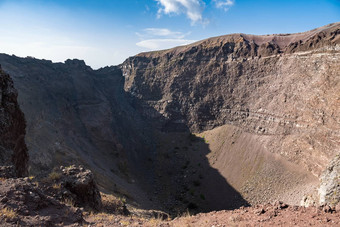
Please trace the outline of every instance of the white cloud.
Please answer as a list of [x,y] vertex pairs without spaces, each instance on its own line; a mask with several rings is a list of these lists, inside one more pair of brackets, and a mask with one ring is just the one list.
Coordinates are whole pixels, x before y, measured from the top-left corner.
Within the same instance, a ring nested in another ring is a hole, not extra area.
[[166,28],[147,28],[143,30],[143,33],[136,33],[140,38],[145,39],[153,37],[164,37],[178,39],[182,39],[186,36],[190,34],[190,32],[185,34],[181,32],[173,31],[170,30]]
[[183,34],[180,32],[174,32],[168,29],[164,28],[148,28],[143,31],[145,31],[150,34],[157,36],[170,36],[179,37],[183,37]]
[[184,13],[190,19],[193,24],[197,22],[202,22],[203,20],[202,14],[204,6],[204,2],[201,0],[156,0],[161,7],[158,11],[158,15],[159,17],[163,14],[171,15],[172,14],[180,14]]
[[148,40],[144,40],[137,43],[136,44],[137,46],[149,49],[150,50],[156,50],[167,49],[172,48],[177,46],[186,45],[195,42],[196,40],[177,39],[150,39]]
[[235,0],[212,0],[215,2],[215,6],[218,8],[222,8],[226,11],[230,9],[229,8],[235,4]]
[[141,40],[140,42],[136,43],[137,46],[145,48],[149,50],[155,50],[166,49],[171,48],[176,46],[185,45],[196,41],[197,40],[192,40],[186,39],[184,38],[190,34],[190,32],[186,33],[184,33],[177,31],[173,31],[169,29],[165,28],[147,28],[142,30],[142,33],[136,33],[139,37]]

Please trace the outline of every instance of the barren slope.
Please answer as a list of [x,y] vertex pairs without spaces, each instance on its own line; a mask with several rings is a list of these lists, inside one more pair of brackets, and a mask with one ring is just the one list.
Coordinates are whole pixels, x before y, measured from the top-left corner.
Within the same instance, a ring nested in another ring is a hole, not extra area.
[[212,38],[186,46],[163,51],[143,53],[128,59],[120,66],[94,70],[78,60],[67,60],[65,64],[29,58],[24,59],[0,54],[0,63],[12,76],[19,93],[19,102],[27,118],[28,128],[26,139],[32,159],[31,172],[37,175],[42,168],[49,172],[53,166],[81,163],[93,170],[102,188],[131,196],[144,208],[156,208],[176,214],[189,208],[195,212],[236,208],[242,205],[261,203],[279,199],[291,204],[297,204],[303,195],[318,185],[318,177],[333,156],[340,151],[340,74],[340,22],[303,33],[259,36],[236,34]]
[[336,23],[304,33],[294,34],[260,36],[237,34],[208,39],[187,46],[161,51],[140,54],[125,61],[122,66],[125,83],[125,90],[139,100],[140,113],[154,122],[155,127],[164,131],[179,132],[189,130],[194,133],[212,129],[214,131],[202,133],[213,143],[208,147],[212,152],[207,156],[211,164],[224,176],[227,181],[251,203],[262,202],[278,198],[294,204],[299,204],[300,196],[318,185],[317,179],[332,157],[340,151],[340,45],[340,24]]
[[0,63],[6,72],[10,73],[14,81],[15,86],[19,93],[18,100],[27,120],[27,133],[26,140],[30,154],[30,172],[33,176],[50,172],[53,168],[61,165],[68,166],[75,164],[82,164],[93,170],[101,187],[110,192],[119,192],[124,195],[132,197],[147,207],[151,205],[138,184],[138,178],[144,184],[150,185],[147,169],[144,165],[150,154],[148,132],[144,130],[145,124],[128,103],[128,99],[125,95],[123,89],[124,79],[121,75],[121,71],[116,67],[109,67],[94,71],[81,60],[68,60],[64,63],[53,63],[49,61],[30,58],[20,58],[2,54],[0,58]]

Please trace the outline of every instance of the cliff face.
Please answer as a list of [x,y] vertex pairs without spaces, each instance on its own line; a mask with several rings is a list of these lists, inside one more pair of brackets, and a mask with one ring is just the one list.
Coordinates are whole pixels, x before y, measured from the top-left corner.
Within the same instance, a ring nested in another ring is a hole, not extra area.
[[108,67],[97,70],[93,70],[81,60],[68,60],[64,63],[54,63],[50,61],[31,58],[22,58],[1,54],[0,61],[3,67],[12,77],[16,88],[20,93],[18,101],[27,118],[27,133],[26,140],[30,153],[30,162],[31,174],[38,175],[49,172],[55,167],[77,164],[84,165],[93,171],[99,185],[111,191],[121,191],[130,195],[137,194],[144,198],[143,193],[138,186],[130,183],[137,178],[146,183],[147,169],[145,165],[150,155],[151,149],[147,126],[140,117],[133,109],[129,103],[129,98],[124,91],[124,79],[118,67]]
[[17,102],[17,92],[13,86],[13,82],[8,74],[4,73],[0,67],[0,166],[9,166],[13,165],[15,169],[15,175],[20,177],[28,175],[28,154],[25,142],[25,132],[26,124],[25,120],[24,115],[21,111]]
[[[340,22],[306,32],[294,34],[257,36],[253,35],[237,34],[208,39],[190,45],[167,50],[139,54],[126,60],[121,66],[126,83],[123,89],[137,100],[139,113],[150,120],[154,127],[164,132],[179,132],[188,131],[198,133],[208,145],[210,151],[206,155],[211,167],[215,168],[247,201],[253,204],[271,201],[276,199],[283,200],[291,204],[298,204],[304,193],[310,193],[319,183],[317,179],[334,155],[339,152],[340,130],[340,64]],[[202,184],[214,184],[204,178]],[[223,191],[216,194],[222,195]]]
[[227,124],[235,125],[252,134],[259,135],[266,149],[272,153],[280,154],[291,161],[302,165],[317,176],[339,148],[340,110],[339,98],[340,24],[336,23],[304,33],[285,35],[276,35],[258,36],[238,34],[209,39],[186,46],[163,51],[144,53],[128,59],[122,64],[123,74],[126,80],[125,90],[140,101],[140,114],[159,121],[158,127],[166,131],[182,131],[188,128],[193,132],[200,132]]

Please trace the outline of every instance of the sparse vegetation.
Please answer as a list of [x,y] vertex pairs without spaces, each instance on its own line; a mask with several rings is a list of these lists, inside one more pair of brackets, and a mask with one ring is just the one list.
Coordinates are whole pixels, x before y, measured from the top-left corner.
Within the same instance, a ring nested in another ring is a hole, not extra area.
[[61,184],[59,184],[61,183],[57,184],[56,183],[52,185],[52,188],[56,190],[59,190],[61,188]]
[[60,179],[61,177],[61,173],[59,173],[54,171],[50,173],[48,177],[50,180],[55,181]]
[[114,220],[115,216],[115,215],[103,212],[99,213],[95,213],[91,212],[89,216],[92,216],[95,221],[107,220],[110,221]]
[[101,194],[103,207],[106,212],[118,214],[124,214],[126,210],[126,198],[122,196],[116,196],[111,194],[99,193]]
[[63,201],[63,203],[69,206],[74,207],[75,207],[75,202],[70,198],[65,198]]
[[16,217],[17,217],[17,213],[12,209],[7,207],[4,208],[0,210],[0,215],[6,219],[12,219]]

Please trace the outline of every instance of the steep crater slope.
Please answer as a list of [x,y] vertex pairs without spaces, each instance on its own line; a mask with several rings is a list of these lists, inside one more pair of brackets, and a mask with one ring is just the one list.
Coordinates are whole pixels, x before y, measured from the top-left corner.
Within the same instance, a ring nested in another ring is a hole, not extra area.
[[340,63],[340,23],[334,23],[305,33],[258,36],[242,34],[235,34],[208,39],[190,45],[162,51],[143,53],[128,59],[121,65],[125,79],[125,91],[139,100],[137,110],[152,122],[156,128],[164,132],[178,132],[189,131],[197,133],[208,143],[210,152],[207,156],[211,166],[217,169],[229,183],[251,203],[267,202],[278,198],[292,204],[299,203],[303,193],[310,193],[319,183],[317,178],[334,155],[340,152]]
[[[1,159],[0,164],[0,226],[79,226],[84,222],[81,211],[73,207],[70,207],[50,196],[46,195],[37,182],[33,183],[32,178],[26,177],[28,173],[28,151],[25,142],[25,137],[26,123],[23,112],[21,111],[17,102],[17,92],[13,85],[13,81],[9,75],[2,71],[0,66],[0,155]],[[83,181],[77,184],[83,186],[87,183]],[[73,176],[75,182],[78,178],[82,178],[78,176]],[[93,188],[97,189],[94,183]]]
[[[146,124],[129,104],[128,98],[123,90],[124,82],[121,71],[118,67],[108,67],[98,70],[93,70],[82,61],[78,60],[68,60],[64,63],[54,63],[50,61],[31,58],[22,58],[1,54],[0,62],[5,70],[12,76],[15,86],[19,92],[18,102],[25,113],[27,121],[27,133],[26,140],[30,154],[30,174],[37,176],[44,175],[60,165],[67,166],[74,164],[82,164],[93,171],[101,188],[107,192],[120,192],[121,196],[132,197],[148,209],[151,203],[143,191],[152,191],[152,169],[147,166],[148,160],[152,154],[152,144]],[[143,186],[151,188],[142,190]]]

